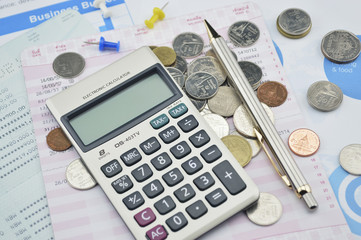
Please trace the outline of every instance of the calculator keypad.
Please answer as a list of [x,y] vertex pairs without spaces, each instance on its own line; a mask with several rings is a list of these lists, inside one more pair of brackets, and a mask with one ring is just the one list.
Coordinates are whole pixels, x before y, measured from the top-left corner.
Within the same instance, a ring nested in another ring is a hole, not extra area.
[[[227,159],[218,160],[223,156],[221,150],[214,144],[209,144],[211,138],[205,130],[198,127],[199,123],[193,115],[186,116],[179,120],[177,118],[188,112],[188,108],[182,103],[168,111],[171,118],[176,119],[176,124],[172,124],[165,128],[171,122],[167,114],[161,114],[152,120],[149,127],[153,129],[154,135],[136,147],[126,151],[120,157],[126,167],[130,167],[131,175],[124,175],[112,181],[112,185],[117,194],[122,194],[130,190],[133,186],[132,178],[143,187],[139,191],[135,191],[122,198],[124,205],[131,211],[139,208],[150,199],[154,199],[154,204],[133,212],[134,219],[140,227],[146,227],[157,221],[157,214],[166,216],[166,220],[147,230],[146,235],[148,239],[165,239],[169,234],[167,229],[175,233],[188,225],[188,219],[196,220],[207,214],[210,208],[215,208],[227,201],[227,196],[220,186],[224,187],[231,195],[235,195],[244,190],[246,185]],[[116,158],[101,166],[101,170],[107,178],[112,178],[124,170]],[[204,166],[212,163],[212,171],[203,171]],[[178,205],[184,205],[184,212],[174,211]],[[176,142],[182,134],[187,134],[187,139]],[[164,194],[166,188],[171,188],[173,194]],[[191,181],[184,182],[185,175],[191,176]],[[216,180],[221,183],[217,187]],[[199,191],[203,193],[197,197]],[[141,159],[143,163],[138,163]],[[157,174],[161,176],[156,178]]]

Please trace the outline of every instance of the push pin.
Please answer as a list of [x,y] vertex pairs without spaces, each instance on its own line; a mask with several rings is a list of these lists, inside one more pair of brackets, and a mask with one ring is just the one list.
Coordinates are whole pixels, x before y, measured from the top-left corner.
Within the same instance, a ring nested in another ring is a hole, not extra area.
[[111,42],[105,41],[104,37],[100,37],[100,41],[98,42],[90,42],[86,41],[83,43],[91,44],[95,44],[99,45],[99,50],[102,51],[105,49],[116,49],[117,52],[119,52],[120,45],[120,41],[119,40],[116,44],[116,42]]
[[106,6],[106,1],[104,0],[94,0],[93,5],[96,8],[100,8],[103,14],[104,19],[105,18],[109,18],[111,14],[111,12]]
[[156,7],[154,8],[153,9],[153,15],[150,20],[145,20],[145,24],[148,28],[152,29],[154,27],[154,23],[159,19],[160,20],[164,19],[165,15],[163,11],[163,9],[167,6],[168,2],[160,9]]

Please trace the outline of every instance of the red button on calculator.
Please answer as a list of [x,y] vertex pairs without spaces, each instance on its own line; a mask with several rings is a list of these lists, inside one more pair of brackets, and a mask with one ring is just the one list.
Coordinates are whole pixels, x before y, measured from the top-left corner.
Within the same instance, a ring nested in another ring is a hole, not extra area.
[[139,225],[143,227],[146,226],[151,223],[156,219],[155,215],[151,209],[150,208],[146,208],[138,213],[134,216],[135,220],[137,221]]
[[166,239],[167,235],[168,235],[166,231],[162,225],[158,225],[154,227],[146,232],[146,235],[149,240],[161,240]]

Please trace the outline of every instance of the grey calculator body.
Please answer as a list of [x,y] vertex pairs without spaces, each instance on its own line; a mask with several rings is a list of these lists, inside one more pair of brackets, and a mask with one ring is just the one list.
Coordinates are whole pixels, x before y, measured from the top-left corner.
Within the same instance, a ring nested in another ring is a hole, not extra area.
[[259,196],[259,190],[237,161],[211,129],[188,98],[165,69],[158,59],[148,47],[142,47],[47,100],[46,104],[81,157],[83,162],[105,193],[136,239],[194,239],[256,201]]

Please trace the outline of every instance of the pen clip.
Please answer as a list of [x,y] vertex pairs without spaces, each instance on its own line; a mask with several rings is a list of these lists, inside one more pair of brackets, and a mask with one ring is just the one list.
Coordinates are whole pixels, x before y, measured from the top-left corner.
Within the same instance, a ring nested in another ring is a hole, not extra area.
[[291,190],[292,188],[292,186],[290,181],[286,174],[285,174],[283,170],[278,167],[270,154],[267,149],[263,142],[263,138],[261,134],[254,127],[254,131],[256,135],[256,136],[262,147],[268,158],[278,174],[285,183]]

